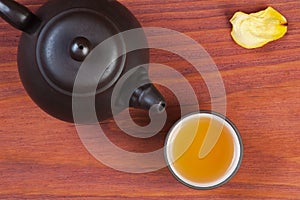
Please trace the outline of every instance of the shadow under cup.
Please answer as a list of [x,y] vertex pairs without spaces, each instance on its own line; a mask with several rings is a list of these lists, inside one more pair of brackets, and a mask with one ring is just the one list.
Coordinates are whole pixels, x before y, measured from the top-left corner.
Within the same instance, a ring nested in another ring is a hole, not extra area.
[[165,148],[165,159],[170,171],[174,175],[177,180],[186,185],[195,189],[210,189],[218,187],[229,181],[236,173],[240,166],[243,155],[243,146],[240,134],[234,124],[226,117],[218,113],[205,111],[194,113],[192,113],[184,117],[175,123],[175,124],[170,130],[166,139]]

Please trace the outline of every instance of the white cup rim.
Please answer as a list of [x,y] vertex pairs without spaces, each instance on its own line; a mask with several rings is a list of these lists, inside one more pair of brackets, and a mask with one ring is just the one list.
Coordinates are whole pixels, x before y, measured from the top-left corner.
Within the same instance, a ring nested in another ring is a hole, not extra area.
[[[196,189],[200,189],[204,190],[211,189],[218,187],[228,182],[237,172],[240,167],[242,161],[243,155],[243,146],[241,137],[239,132],[235,125],[226,117],[219,113],[211,111],[201,111],[197,112],[194,112],[184,116],[175,123],[170,129],[166,138],[164,151],[165,161],[170,171],[177,180],[187,186]],[[184,122],[184,121],[195,117],[210,117],[219,121],[225,122],[223,123],[230,131],[233,137],[235,150],[234,157],[232,163],[225,174],[218,179],[214,181],[206,183],[200,183],[189,180],[179,174],[174,166],[173,167],[170,150],[170,142],[173,136],[176,132],[173,131]]]

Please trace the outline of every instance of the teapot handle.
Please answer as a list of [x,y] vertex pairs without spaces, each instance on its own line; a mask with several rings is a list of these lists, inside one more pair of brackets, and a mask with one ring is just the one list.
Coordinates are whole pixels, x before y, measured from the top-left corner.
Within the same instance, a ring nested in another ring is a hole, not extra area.
[[13,0],[0,0],[0,16],[6,21],[14,27],[27,33],[33,33],[38,25],[40,24],[40,21],[37,16],[34,15],[29,9]]

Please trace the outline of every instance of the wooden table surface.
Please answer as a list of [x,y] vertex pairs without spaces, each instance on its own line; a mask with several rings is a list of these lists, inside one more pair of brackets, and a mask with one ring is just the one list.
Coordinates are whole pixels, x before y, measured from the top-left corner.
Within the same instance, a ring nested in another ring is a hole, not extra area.
[[[209,52],[221,73],[227,93],[227,115],[237,126],[243,139],[244,147],[244,158],[240,169],[230,182],[217,189],[205,191],[193,190],[177,182],[166,168],[153,172],[142,174],[133,174],[116,171],[106,166],[92,157],[81,143],[74,125],[57,120],[47,115],[34,104],[25,92],[18,75],[16,57],[18,40],[21,33],[0,19],[0,194],[0,199],[20,198],[57,199],[65,197],[70,198],[120,199],[125,198],[148,199],[245,199],[300,199],[300,44],[300,0],[294,0],[202,0],[120,0],[140,21],[142,25],[168,28],[184,33],[198,42]],[[246,50],[235,44],[230,37],[231,26],[229,22],[230,17],[237,11],[254,12],[265,8],[270,5],[284,14],[289,21],[288,34],[281,39],[256,50]],[[168,89],[159,86],[167,101],[168,120],[162,131],[154,137],[147,139],[138,139],[128,136],[121,131],[111,119],[100,123],[112,142],[124,149],[136,152],[147,152],[163,147],[165,137],[169,128],[180,117],[178,101]],[[168,52],[151,49],[151,61],[171,66],[185,76],[196,92],[201,109],[211,109],[211,103],[217,99],[211,100],[206,87],[199,75],[185,60]],[[35,12],[46,0],[19,0]],[[147,123],[147,113],[134,110],[130,113],[139,124]],[[184,95],[185,89],[171,78]],[[150,78],[158,72],[150,69]]]

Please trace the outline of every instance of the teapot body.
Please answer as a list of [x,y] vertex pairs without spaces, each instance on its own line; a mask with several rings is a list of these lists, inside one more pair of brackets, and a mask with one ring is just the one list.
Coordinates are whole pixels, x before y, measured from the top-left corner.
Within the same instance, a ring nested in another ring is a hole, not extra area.
[[[70,46],[73,40],[77,37],[83,37],[90,41],[92,49],[106,39],[120,32],[135,28],[141,28],[140,24],[136,19],[126,8],[116,1],[96,0],[72,0],[62,2],[58,0],[52,0],[47,3],[36,12],[36,16],[40,19],[39,25],[35,24],[30,33],[24,32],[21,37],[18,50],[18,67],[20,76],[25,89],[36,104],[49,114],[64,121],[73,122],[72,107],[72,91],[77,72],[82,62],[72,58],[70,54]],[[101,80],[97,88],[95,99],[95,103],[97,114],[99,121],[106,119],[112,116],[111,105],[111,98],[114,85],[118,78],[132,68],[149,62],[149,54],[147,49],[127,53],[109,66],[105,73],[106,76]],[[116,43],[112,51],[117,51],[121,44]],[[144,38],[142,42],[146,42],[145,36],[140,38]]]

